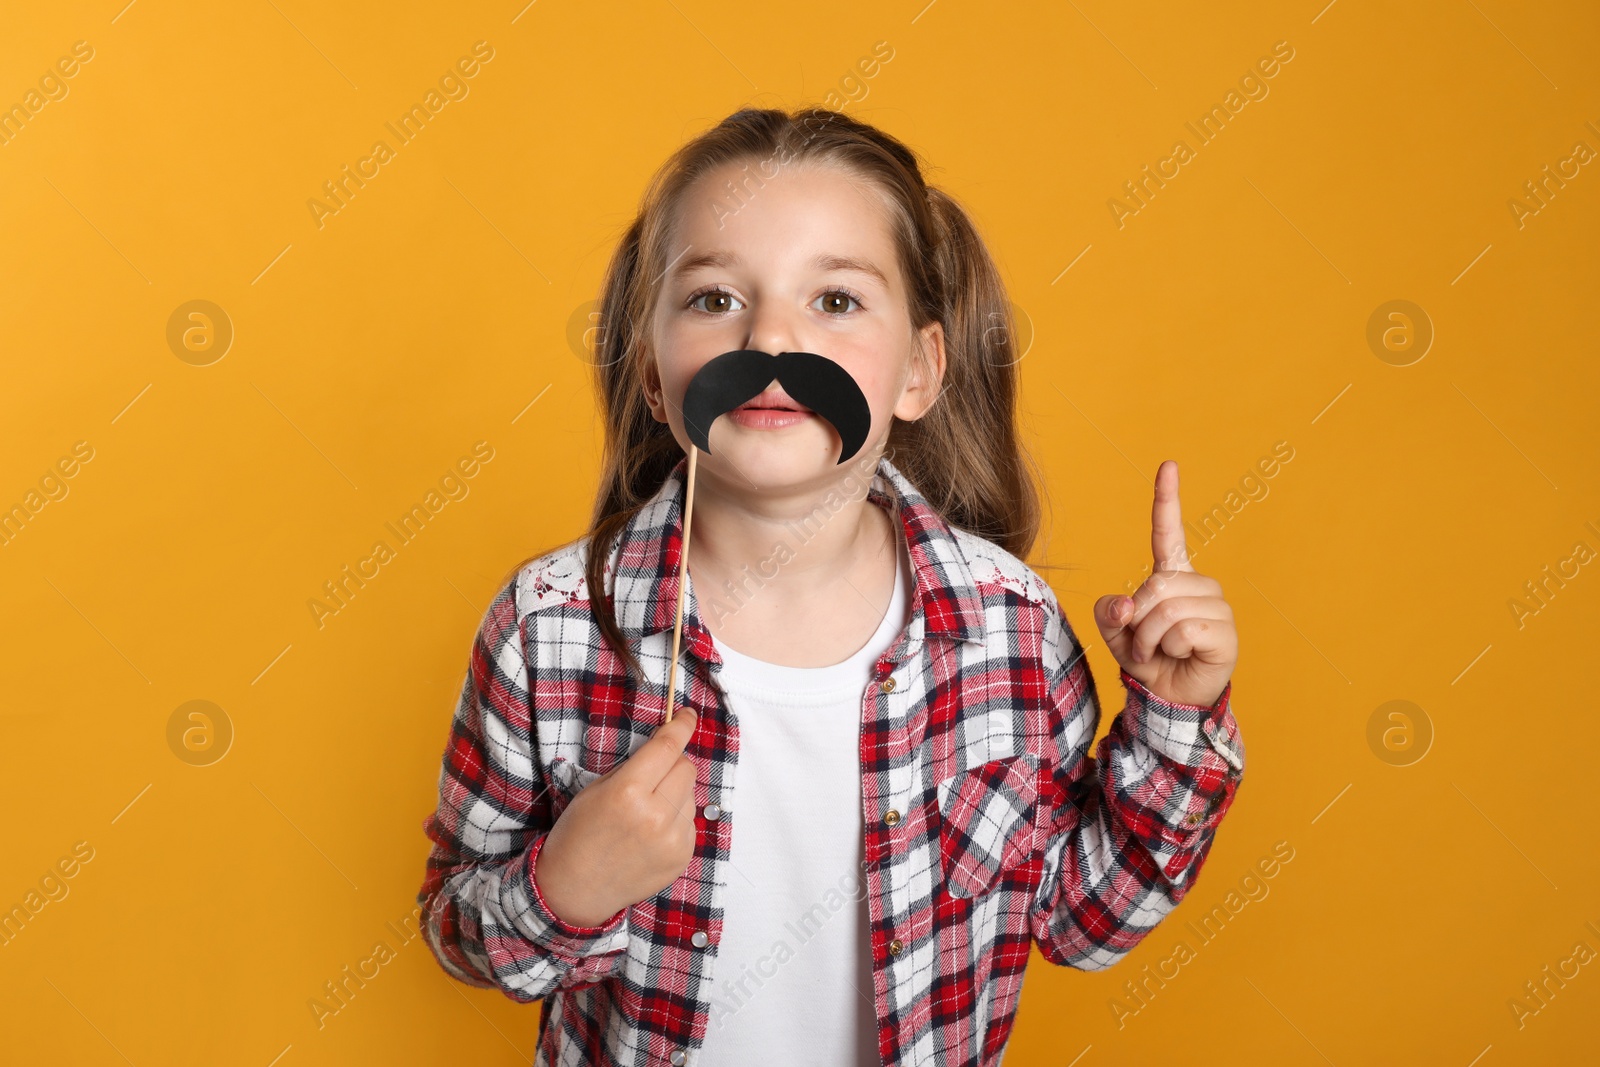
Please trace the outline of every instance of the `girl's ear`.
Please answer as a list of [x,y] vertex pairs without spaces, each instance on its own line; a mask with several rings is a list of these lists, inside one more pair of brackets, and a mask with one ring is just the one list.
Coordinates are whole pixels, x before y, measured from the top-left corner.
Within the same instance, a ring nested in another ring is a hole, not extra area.
[[900,398],[893,411],[894,415],[904,421],[916,421],[932,408],[941,391],[942,381],[946,368],[946,356],[942,324],[936,320],[923,328],[920,334],[920,352],[913,350],[910,376]]
[[654,418],[661,423],[669,423],[666,413],[658,367],[647,351],[641,353],[642,375],[642,392]]

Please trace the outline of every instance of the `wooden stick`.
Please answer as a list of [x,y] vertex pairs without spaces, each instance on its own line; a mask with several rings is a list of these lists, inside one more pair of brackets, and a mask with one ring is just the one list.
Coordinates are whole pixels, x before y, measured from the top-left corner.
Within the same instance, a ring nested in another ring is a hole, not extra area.
[[688,461],[688,470],[682,544],[672,645],[672,656],[669,672],[665,722],[671,722],[675,702],[676,676],[679,658],[684,594],[691,529],[696,467],[698,447],[691,443]]

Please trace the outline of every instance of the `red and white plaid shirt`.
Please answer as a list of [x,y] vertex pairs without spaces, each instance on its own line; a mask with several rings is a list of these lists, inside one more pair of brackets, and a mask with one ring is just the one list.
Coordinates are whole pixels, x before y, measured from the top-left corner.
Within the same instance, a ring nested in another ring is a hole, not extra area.
[[[1211,708],[1165,702],[1122,671],[1127,703],[1090,759],[1101,709],[1084,653],[1049,586],[1014,555],[945,522],[887,459],[881,459],[868,498],[902,519],[915,575],[911,618],[864,693],[860,743],[866,879],[879,1047],[884,1065],[997,1065],[1008,1038],[1033,943],[1050,963],[1094,971],[1115,963],[1154,928],[1193,885],[1242,776],[1244,752],[1227,687]],[[546,833],[578,791],[623,760],[662,726],[678,578],[685,458],[615,544],[605,574],[621,628],[649,677],[641,685],[602,641],[583,578],[587,537],[524,566],[496,595],[477,634],[442,764],[439,807],[423,824],[433,845],[420,893],[427,943],[449,975],[524,1002],[543,998],[535,1065],[693,1065],[705,1040],[717,974],[731,842],[740,806],[732,775],[740,742],[715,680],[722,662],[700,617],[692,581],[685,590],[678,702],[699,715],[686,753],[699,767],[694,793],[698,839],[690,866],[670,886],[594,927],[573,927],[550,912],[531,876]]]

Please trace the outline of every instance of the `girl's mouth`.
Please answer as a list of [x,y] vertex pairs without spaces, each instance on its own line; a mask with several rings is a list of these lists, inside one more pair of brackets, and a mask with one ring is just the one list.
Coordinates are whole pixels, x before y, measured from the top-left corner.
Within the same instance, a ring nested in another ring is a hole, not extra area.
[[814,413],[806,410],[772,407],[761,407],[746,405],[728,412],[728,417],[742,427],[758,429],[776,429],[791,426],[816,417]]
[[793,400],[780,388],[775,391],[765,392],[729,412],[729,417],[739,425],[759,429],[776,429],[794,425],[816,417],[814,412]]

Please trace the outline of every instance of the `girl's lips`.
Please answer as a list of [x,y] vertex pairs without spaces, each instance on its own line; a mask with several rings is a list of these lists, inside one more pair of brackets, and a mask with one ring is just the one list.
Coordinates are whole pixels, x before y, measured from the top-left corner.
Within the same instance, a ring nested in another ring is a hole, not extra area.
[[816,417],[813,412],[774,408],[739,407],[728,413],[729,417],[738,424],[747,428],[764,429],[775,429],[795,425],[805,420]]

